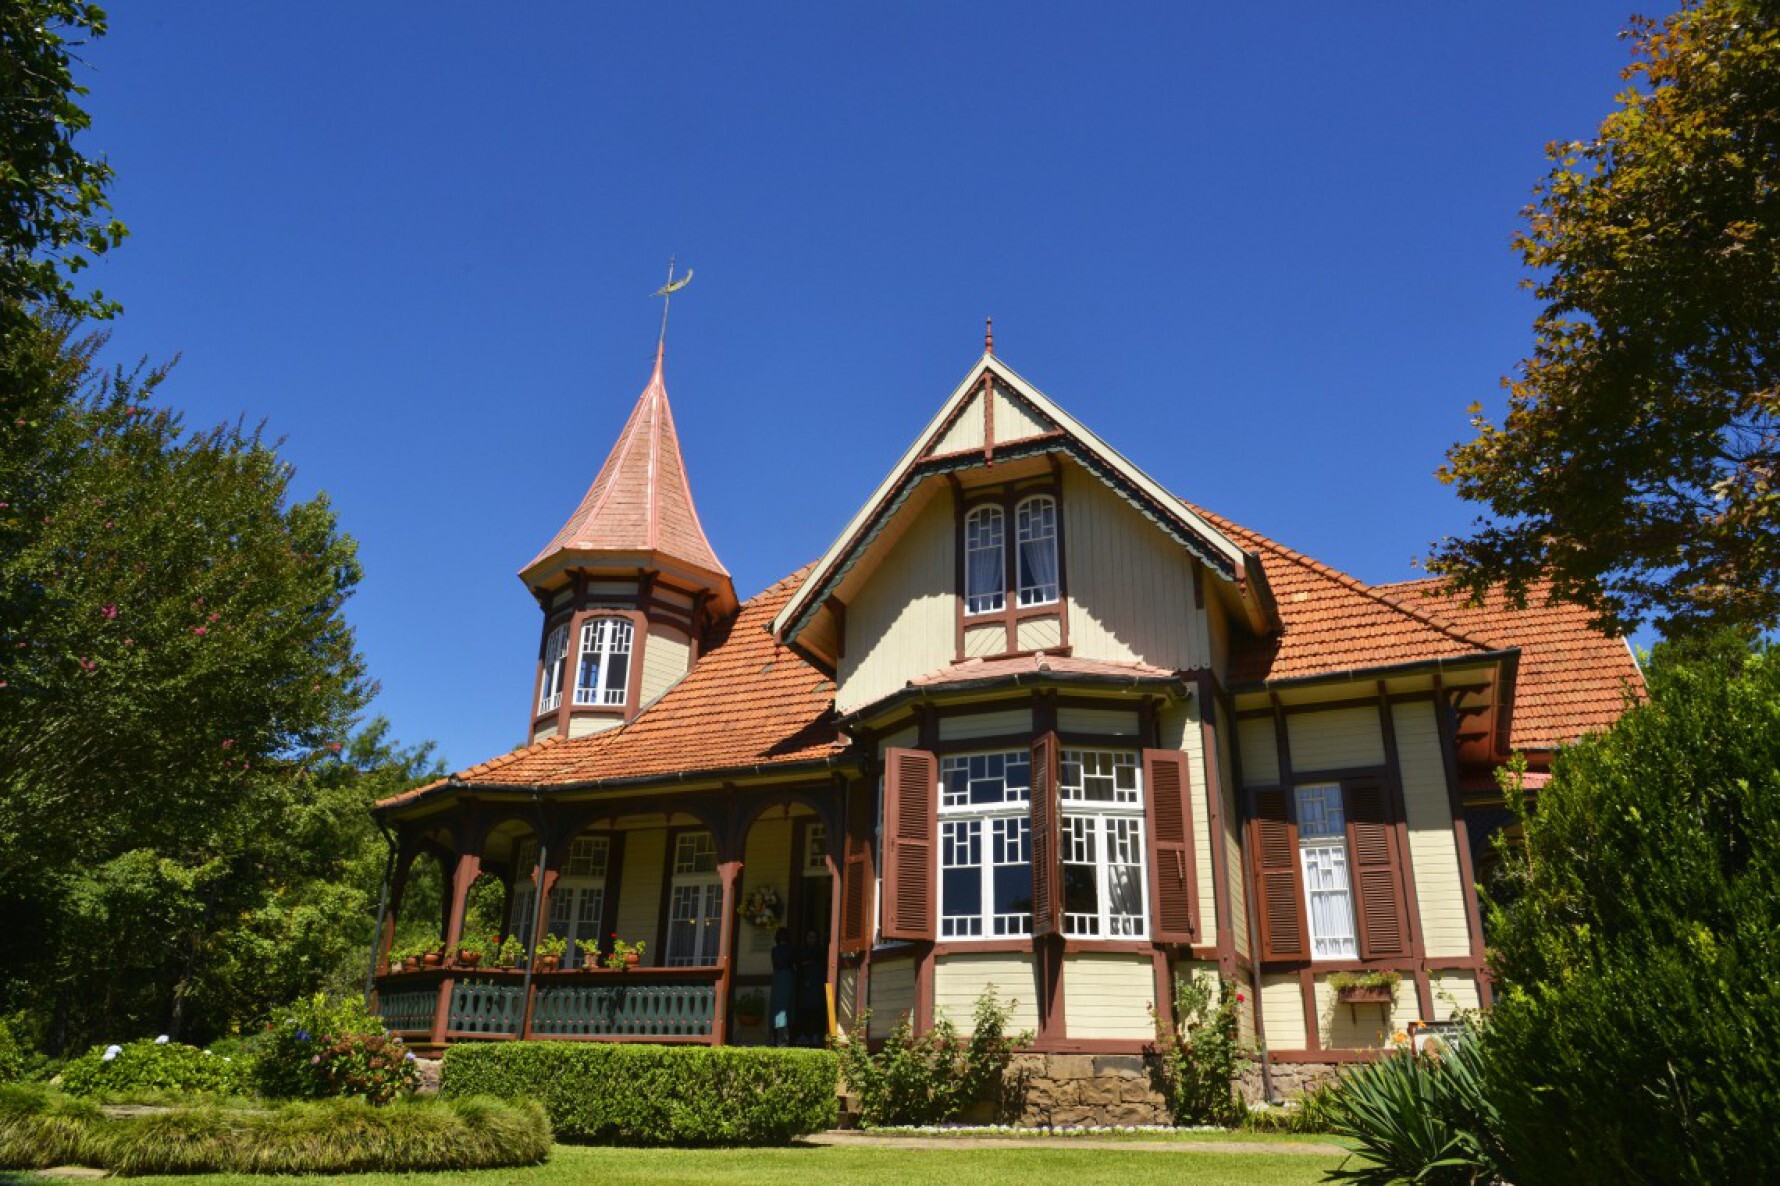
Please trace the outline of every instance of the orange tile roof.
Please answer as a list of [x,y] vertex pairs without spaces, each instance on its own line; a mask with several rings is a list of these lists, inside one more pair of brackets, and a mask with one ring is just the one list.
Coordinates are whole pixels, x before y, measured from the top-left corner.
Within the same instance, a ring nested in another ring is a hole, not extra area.
[[1548,585],[1531,588],[1525,609],[1512,609],[1500,589],[1493,590],[1480,606],[1467,605],[1465,595],[1440,593],[1440,580],[1431,578],[1374,586],[1374,591],[1408,606],[1425,607],[1474,634],[1491,640],[1499,647],[1519,647],[1522,653],[1514,702],[1510,744],[1517,749],[1544,749],[1608,727],[1624,713],[1628,696],[1641,701],[1646,695],[1643,675],[1625,641],[1591,628],[1587,609],[1567,603],[1547,604]]
[[613,448],[578,507],[551,541],[521,572],[522,577],[562,552],[653,552],[682,561],[704,571],[723,576],[728,575],[705,536],[694,506],[663,377],[663,350],[658,346],[654,371]]
[[[744,604],[725,635],[699,659],[692,671],[628,724],[606,732],[570,739],[550,738],[454,774],[455,782],[542,786],[787,764],[834,757],[842,751],[833,713],[834,681],[775,640],[766,627],[808,571],[806,566]],[[453,780],[443,780],[379,803],[380,807],[394,806]]]
[[1231,655],[1229,681],[1234,686],[1351,670],[1390,666],[1406,662],[1481,654],[1501,647],[1430,611],[1437,609],[1381,595],[1376,588],[1260,534],[1198,507],[1192,508],[1242,547],[1258,555],[1275,598],[1284,630],[1266,641],[1238,643]]

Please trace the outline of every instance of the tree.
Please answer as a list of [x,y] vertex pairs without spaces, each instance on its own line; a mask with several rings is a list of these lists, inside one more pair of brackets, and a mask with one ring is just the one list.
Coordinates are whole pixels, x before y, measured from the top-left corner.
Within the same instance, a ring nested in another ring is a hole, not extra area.
[[90,125],[90,117],[76,100],[88,91],[74,79],[81,36],[101,37],[106,30],[106,14],[99,6],[79,0],[10,0],[0,8],[0,315],[12,322],[28,307],[38,306],[62,313],[109,318],[119,307],[97,290],[86,296],[76,291],[73,276],[95,258],[123,241],[128,229],[110,215],[106,193],[114,172],[106,162],[89,158],[74,146],[75,136]]
[[1491,906],[1492,966],[1500,992],[1483,1033],[1491,1092],[1519,1183],[1774,1181],[1780,1173],[1780,1063],[1770,1037],[1780,1030],[1780,740],[1780,650],[1746,653],[1739,673],[1722,652],[1735,640],[1723,635],[1702,652],[1671,651],[1650,666],[1650,702],[1633,708],[1610,730],[1560,752],[1533,813],[1513,795],[1524,833],[1524,852],[1503,851],[1512,894]]
[[1626,89],[1593,140],[1549,145],[1553,168],[1539,187],[1514,246],[1538,279],[1526,281],[1541,302],[1533,352],[1509,381],[1506,419],[1497,427],[1473,405],[1474,440],[1454,446],[1439,477],[1491,511],[1468,536],[1437,543],[1429,568],[1475,596],[1498,583],[1520,604],[1533,582],[1550,577],[1554,596],[1591,607],[1600,626],[1624,632],[1651,616],[1671,635],[1715,622],[1770,624],[1780,619],[1780,21],[1771,2],[1691,0],[1666,20],[1635,19],[1627,33],[1636,47]]

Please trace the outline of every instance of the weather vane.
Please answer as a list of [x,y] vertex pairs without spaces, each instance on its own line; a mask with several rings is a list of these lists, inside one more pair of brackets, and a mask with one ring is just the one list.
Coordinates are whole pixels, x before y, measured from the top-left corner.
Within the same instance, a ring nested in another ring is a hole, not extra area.
[[672,295],[685,287],[692,280],[693,272],[691,268],[678,280],[674,279],[675,257],[670,256],[667,283],[651,295],[664,299],[663,314],[658,345],[664,346],[669,307]]

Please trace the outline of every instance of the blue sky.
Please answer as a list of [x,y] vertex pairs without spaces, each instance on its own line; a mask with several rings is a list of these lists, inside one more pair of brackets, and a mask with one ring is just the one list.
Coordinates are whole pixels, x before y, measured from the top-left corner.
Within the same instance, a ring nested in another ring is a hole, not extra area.
[[1550,139],[1589,135],[1617,90],[1627,0],[1502,0],[1488,5],[538,4],[525,12],[472,3],[157,3],[115,4],[111,36],[88,52],[95,126],[85,143],[117,166],[115,205],[134,237],[93,274],[127,309],[113,331],[114,356],[182,357],[164,393],[197,425],[243,416],[283,438],[302,493],[327,490],[367,569],[349,612],[399,738],[435,741],[454,768],[503,752],[523,739],[540,615],[514,574],[574,508],[648,376],[668,254],[698,273],[672,315],[667,378],[702,520],[745,598],[819,553],[980,353],[983,315],[993,314],[1000,356],[1173,490],[1368,580],[1402,579],[1431,542],[1474,516],[1431,476],[1475,400],[1499,407],[1498,381],[1528,349],[1533,308],[1508,245]]

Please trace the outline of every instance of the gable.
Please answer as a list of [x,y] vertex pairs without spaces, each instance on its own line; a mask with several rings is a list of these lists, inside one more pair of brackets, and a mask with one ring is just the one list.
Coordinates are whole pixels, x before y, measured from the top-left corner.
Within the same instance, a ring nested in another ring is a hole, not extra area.
[[913,500],[933,496],[930,488],[963,471],[993,466],[1009,477],[1054,467],[1058,458],[1068,458],[1130,504],[1165,535],[1199,561],[1213,578],[1234,587],[1250,631],[1267,631],[1277,623],[1260,563],[1187,504],[1180,501],[990,354],[985,354],[813,569],[773,622],[774,633],[784,642],[831,670],[837,664],[840,627],[834,618],[845,602],[836,595],[854,569],[875,570]]

